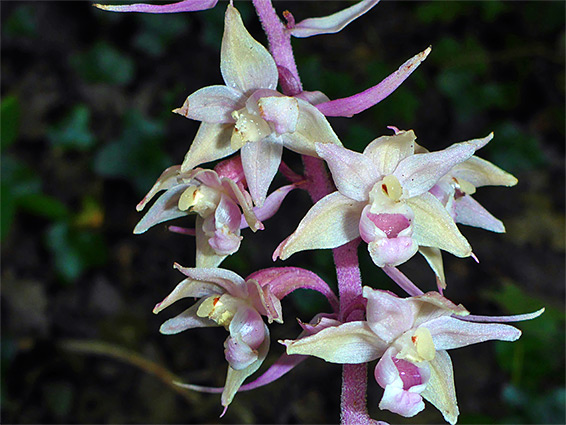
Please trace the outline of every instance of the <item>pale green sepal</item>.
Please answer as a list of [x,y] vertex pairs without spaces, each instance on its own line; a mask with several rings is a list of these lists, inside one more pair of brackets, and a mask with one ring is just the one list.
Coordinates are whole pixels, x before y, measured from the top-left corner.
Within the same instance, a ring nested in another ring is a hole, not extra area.
[[303,100],[298,99],[299,113],[295,132],[282,134],[281,138],[285,147],[300,154],[309,156],[318,157],[314,143],[330,143],[342,146],[340,141],[324,115],[314,106]]
[[477,187],[490,185],[501,186],[513,186],[517,184],[518,180],[514,176],[498,167],[490,162],[476,156],[472,156],[471,158],[457,165],[451,170],[450,174],[459,179],[463,179]]
[[445,420],[453,425],[456,424],[459,413],[457,403],[454,383],[453,370],[451,359],[446,351],[437,351],[434,360],[429,362],[431,375],[426,387],[421,394],[424,398],[436,407],[442,414]]
[[336,248],[358,237],[360,216],[365,203],[352,200],[336,191],[321,199],[309,210],[296,229],[287,239],[280,244],[274,253],[274,259],[278,257],[284,260],[296,252],[315,249]]
[[452,218],[437,198],[431,194],[426,192],[418,196],[410,198],[404,201],[411,207],[415,215],[413,223],[414,227],[413,239],[421,246],[426,246],[438,248],[449,252],[458,257],[467,257],[471,255],[472,251],[468,242],[458,229]]
[[244,25],[240,13],[229,3],[225,17],[225,26],[221,49],[221,72],[227,86],[237,89],[244,93],[258,88],[275,89],[278,81],[278,71],[274,60],[267,50],[249,34]]
[[348,364],[360,364],[374,360],[381,356],[387,348],[387,344],[376,336],[365,321],[355,321],[324,329],[314,335],[296,340],[285,340],[279,342],[287,347],[287,354],[291,355],[295,354],[315,356],[331,363]]
[[188,152],[187,153],[181,166],[181,172],[188,172],[200,164],[220,159],[228,156],[236,151],[230,146],[230,140],[234,124],[212,124],[203,122],[200,126]]

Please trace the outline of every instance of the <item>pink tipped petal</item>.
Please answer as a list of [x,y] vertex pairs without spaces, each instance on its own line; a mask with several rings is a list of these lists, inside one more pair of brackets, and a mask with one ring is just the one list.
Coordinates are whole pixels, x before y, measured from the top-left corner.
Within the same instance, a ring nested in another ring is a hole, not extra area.
[[252,201],[250,195],[238,186],[232,179],[222,178],[222,185],[227,193],[231,195],[232,198],[237,200],[240,207],[241,207],[245,221],[250,227],[252,231],[263,230],[264,227],[260,220],[258,220],[252,208]]
[[278,134],[293,132],[296,130],[299,112],[298,100],[292,97],[282,96],[272,96],[259,99],[258,104],[260,115],[264,120],[271,124]]
[[346,98],[338,99],[316,105],[317,108],[326,116],[335,116],[350,117],[363,111],[373,106],[383,100],[399,87],[430,53],[431,49],[430,47],[404,63],[399,69],[375,86],[368,89],[360,93]]
[[286,133],[280,136],[284,146],[297,153],[317,157],[315,146],[316,143],[329,143],[341,146],[341,143],[334,131],[322,113],[316,107],[301,99],[297,99],[299,108],[299,114],[296,129],[293,133]]
[[392,174],[399,163],[404,159],[414,154],[416,137],[414,131],[410,130],[408,131],[401,131],[392,136],[382,136],[374,140],[364,149],[363,154],[369,158],[382,175]]
[[139,211],[143,210],[145,206],[155,195],[157,193],[162,190],[166,190],[178,184],[178,178],[181,166],[180,165],[176,165],[168,168],[161,174],[154,185],[150,190],[144,197],[136,207],[136,210]]
[[390,385],[385,388],[385,389],[381,400],[378,407],[383,410],[387,410],[405,417],[412,417],[424,410],[425,406],[422,396],[417,393],[410,392],[396,386]]
[[376,338],[374,333],[371,331],[366,322],[357,321],[345,323],[336,327],[330,327],[322,330],[314,335],[294,340],[279,341],[287,347],[287,354],[295,354],[308,355],[318,357],[328,362],[344,364],[359,364],[374,360],[383,354],[386,348],[386,343]]
[[408,157],[401,161],[393,173],[398,179],[404,189],[403,197],[408,198],[422,194],[432,188],[440,178],[444,176],[453,167],[471,157],[477,148],[478,144],[472,141],[455,144],[441,151],[429,153],[417,154]]
[[183,192],[190,185],[180,185],[168,190],[155,202],[135,227],[133,233],[135,234],[139,234],[143,233],[153,226],[160,223],[177,218],[188,215],[188,211],[181,211],[178,207],[179,198]]
[[466,161],[456,166],[451,172],[456,178],[465,180],[472,184],[476,187],[480,187],[490,185],[513,186],[517,184],[518,180],[512,175],[508,173],[491,163],[481,158],[473,156]]
[[269,136],[268,138],[257,142],[246,143],[241,149],[241,154],[242,162],[249,190],[255,205],[261,207],[265,201],[268,189],[276,174],[281,160],[283,146]]
[[293,234],[280,244],[276,251],[283,261],[296,252],[314,249],[335,248],[359,237],[358,226],[364,203],[354,201],[338,192],[334,192],[324,197],[312,207],[301,221]]
[[469,195],[464,195],[454,201],[454,219],[456,223],[482,228],[491,231],[499,233],[505,233],[505,228],[502,222],[489,213],[486,209]]
[[221,398],[222,406],[227,407],[232,401],[236,393],[246,378],[255,372],[261,365],[265,359],[269,350],[270,343],[269,330],[264,323],[265,338],[257,351],[258,358],[254,362],[244,369],[240,370],[236,370],[229,366],[225,386]]
[[230,143],[231,134],[233,129],[233,124],[218,124],[202,123],[185,157],[181,167],[181,172],[186,172],[203,163],[217,160],[230,155],[235,152]]
[[430,379],[426,387],[421,393],[423,397],[437,408],[442,414],[445,420],[452,425],[456,424],[459,413],[456,397],[453,374],[453,369],[450,357],[446,351],[437,351],[434,359],[429,363],[431,375]]
[[502,316],[491,316],[469,315],[463,317],[459,316],[453,316],[460,320],[474,322],[481,322],[504,323],[531,320],[538,317],[545,312],[545,308],[542,308],[534,312],[523,314],[516,315]]
[[[297,185],[293,184],[281,187],[270,194],[266,199],[262,207],[257,207],[253,208],[254,213],[258,220],[263,221],[268,219],[272,217],[279,209],[283,201],[289,192],[297,188]],[[240,226],[241,229],[248,227],[247,223],[244,216],[242,216]]]
[[204,300],[205,299],[201,299],[188,309],[175,317],[168,320],[162,324],[159,331],[163,334],[168,335],[176,334],[186,330],[194,328],[211,327],[218,326],[215,322],[207,318],[201,318],[196,314],[198,309]]
[[462,347],[490,340],[513,341],[517,340],[521,334],[520,330],[509,325],[492,323],[478,323],[466,321],[462,321],[450,316],[444,316],[428,322],[423,325],[430,331],[433,339],[436,350],[448,350]]
[[368,195],[372,187],[379,179],[380,175],[375,166],[370,159],[362,154],[355,152],[338,145],[316,143],[316,151],[320,158],[324,159],[328,165],[337,188],[342,194],[357,201],[364,201],[368,199]]
[[330,101],[330,99],[323,93],[319,91],[303,91],[296,95],[295,96],[296,98],[301,99],[313,105],[318,105],[318,104]]
[[413,311],[409,302],[386,291],[378,290],[365,286],[363,289],[363,296],[368,300],[367,305],[367,318],[368,324],[372,331],[380,338],[386,342],[390,343],[413,326]]
[[393,266],[397,266],[404,263],[416,254],[419,248],[417,243],[410,237],[399,237],[395,238],[387,238],[379,239],[368,244],[368,250],[373,261],[378,267]]
[[268,286],[273,294],[277,299],[281,299],[297,289],[308,289],[317,291],[327,298],[334,311],[338,311],[338,300],[333,292],[326,282],[313,272],[301,268],[293,267],[279,267],[261,270],[250,276],[257,280],[261,286]]
[[267,316],[269,324],[276,320],[279,323],[283,323],[282,310],[280,299],[276,297],[268,286],[262,288],[262,286],[254,279],[248,279],[246,282],[249,295],[248,297],[256,310],[261,314]]
[[216,284],[208,282],[198,281],[188,278],[180,282],[170,294],[161,302],[156,305],[153,310],[153,313],[156,314],[177,301],[184,298],[191,297],[201,298],[213,294],[221,294],[224,292],[224,288]]
[[235,121],[231,115],[234,110],[241,109],[244,105],[242,98],[243,96],[241,92],[230,87],[217,85],[203,88],[190,95],[185,101],[182,107],[172,111],[194,120],[210,123],[215,123],[234,124]]
[[260,88],[275,89],[278,81],[278,71],[274,60],[267,50],[251,36],[244,26],[239,12],[229,3],[225,17],[225,26],[221,49],[221,72],[227,86],[246,93],[251,90]]
[[253,350],[257,350],[263,342],[266,336],[264,323],[260,315],[254,307],[247,307],[245,308],[239,308],[231,322],[229,327],[230,335],[234,337],[238,335],[242,342],[249,346]]
[[377,4],[380,0],[363,0],[356,4],[333,14],[323,17],[312,18],[306,19],[296,24],[291,24],[289,31],[292,36],[302,38],[325,34],[337,33],[354,20],[366,13]]
[[409,231],[410,221],[405,215],[396,213],[379,213],[377,214],[371,213],[371,205],[366,205],[363,210],[360,221],[360,234],[363,240],[368,243],[385,238],[393,239],[399,236],[406,236],[407,231]]
[[241,243],[242,237],[236,234],[232,233],[227,233],[221,230],[216,230],[214,236],[207,241],[211,247],[217,254],[222,255],[231,255],[238,251]]
[[182,267],[176,262],[173,267],[178,270],[186,276],[197,281],[212,283],[221,287],[228,293],[234,297],[245,298],[247,294],[245,282],[243,278],[230,270],[218,268],[205,268],[195,267],[197,268]]
[[230,198],[225,195],[222,195],[219,203],[215,211],[215,220],[216,228],[219,229],[226,228],[227,231],[234,233],[239,230],[240,226],[241,217],[241,213],[239,208],[235,202]]
[[93,6],[106,11],[117,12],[130,12],[153,13],[175,13],[200,11],[213,8],[217,4],[218,0],[186,0],[168,4],[159,4],[155,5],[151,4],[112,5],[108,5],[94,4]]
[[450,216],[438,199],[428,192],[423,194],[406,200],[406,202],[411,208],[415,215],[413,223],[414,228],[413,239],[420,245],[424,246],[435,247],[449,252],[458,257],[466,257],[471,255],[471,248],[468,242],[460,232]]

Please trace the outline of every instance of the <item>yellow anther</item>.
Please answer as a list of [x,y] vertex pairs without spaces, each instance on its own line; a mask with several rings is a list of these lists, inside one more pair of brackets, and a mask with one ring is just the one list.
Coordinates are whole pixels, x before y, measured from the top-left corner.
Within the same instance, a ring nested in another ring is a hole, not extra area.
[[400,199],[403,194],[403,189],[400,183],[397,178],[393,175],[387,175],[381,182],[381,187],[384,194],[388,196],[391,200],[396,201]]
[[235,126],[231,138],[231,147],[234,149],[238,149],[248,142],[256,142],[270,135],[272,131],[268,123],[259,116],[249,112],[244,108],[240,110],[232,112],[231,116],[236,120]]
[[[229,326],[235,314],[234,305],[229,301],[234,298],[226,294],[221,296],[216,295],[214,296],[210,296],[204,300],[197,310],[197,316],[203,318],[207,318],[228,329]],[[221,300],[225,297],[226,304]],[[230,304],[232,304],[232,308],[230,308]]]

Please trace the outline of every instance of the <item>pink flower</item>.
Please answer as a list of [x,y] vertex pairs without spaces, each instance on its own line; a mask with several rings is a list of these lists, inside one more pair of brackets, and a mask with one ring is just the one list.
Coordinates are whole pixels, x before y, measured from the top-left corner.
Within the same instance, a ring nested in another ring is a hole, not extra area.
[[94,4],[93,6],[103,10],[115,12],[130,12],[153,13],[174,13],[199,11],[213,8],[219,0],[184,0],[175,3],[165,4],[144,4],[118,5],[110,5]]
[[246,378],[255,372],[265,360],[270,345],[269,330],[263,321],[262,316],[266,316],[269,322],[283,322],[281,304],[280,300],[292,291],[300,288],[316,290],[326,296],[335,311],[338,307],[338,301],[326,283],[312,272],[297,268],[273,268],[262,270],[252,274],[245,280],[235,273],[225,269],[215,268],[185,268],[176,263],[174,267],[183,273],[186,277],[163,301],[155,306],[153,312],[158,313],[180,299],[192,297],[200,298],[195,304],[177,316],[166,321],[160,328],[162,334],[175,334],[191,328],[222,326],[230,333],[224,344],[225,357],[229,365],[225,386],[222,393],[222,405],[227,407]]
[[[455,393],[452,364],[446,351],[489,340],[516,341],[522,333],[510,325],[498,323],[482,323],[482,318],[474,317],[475,322],[464,320],[468,313],[465,308],[454,304],[436,292],[430,292],[418,297],[400,298],[389,292],[365,287],[362,294],[367,300],[366,321],[355,321],[328,327],[313,335],[301,339],[281,341],[287,348],[287,354],[312,355],[333,363],[352,364],[364,363],[381,357],[375,369],[375,380],[385,390],[379,407],[410,418],[424,409],[423,397],[440,410],[447,422],[455,424],[459,413]],[[515,321],[535,318],[545,310],[541,309],[534,313],[507,318],[490,318],[494,321]]]
[[415,136],[413,131],[400,131],[392,136],[383,136],[371,142],[361,154],[339,146],[317,144],[317,152],[328,164],[338,191],[328,195],[315,204],[299,224],[295,232],[279,245],[274,254],[274,259],[280,256],[283,260],[296,252],[310,249],[333,248],[340,246],[360,236],[368,245],[368,249],[374,263],[380,267],[399,265],[411,258],[421,246],[443,249],[459,257],[471,256],[471,248],[440,201],[428,191],[453,167],[471,157],[476,150],[484,146],[493,136],[455,144],[439,152],[427,153],[415,153]]

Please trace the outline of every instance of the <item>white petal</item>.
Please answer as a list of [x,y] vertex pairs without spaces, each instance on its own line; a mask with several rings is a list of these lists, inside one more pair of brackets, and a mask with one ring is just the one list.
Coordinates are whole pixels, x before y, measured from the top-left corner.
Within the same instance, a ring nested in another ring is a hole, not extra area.
[[461,178],[471,183],[476,187],[490,185],[513,186],[517,183],[517,179],[512,175],[499,168],[490,162],[476,156],[473,156],[466,161],[458,165],[451,170],[451,174],[457,178]]
[[309,210],[298,226],[294,233],[279,245],[274,254],[274,259],[278,257],[284,260],[294,253],[301,251],[315,249],[333,248],[343,245],[359,236],[359,222],[364,203],[354,201],[338,192],[334,192],[321,199]]
[[245,94],[251,90],[263,88],[276,89],[278,78],[278,72],[275,62],[269,52],[251,36],[244,26],[240,14],[230,3],[225,14],[225,26],[221,49],[221,72],[227,86],[237,89]]
[[206,327],[211,327],[218,326],[215,322],[207,318],[201,318],[196,314],[199,307],[204,300],[205,299],[201,299],[191,307],[175,317],[164,322],[160,328],[160,333],[168,335],[176,334],[188,329]]
[[443,266],[442,255],[440,250],[436,248],[422,246],[419,247],[419,251],[423,256],[435,274],[442,288],[446,288],[446,281]]
[[399,162],[406,158],[414,154],[416,136],[412,129],[408,131],[402,131],[392,136],[382,136],[372,141],[365,149],[363,153],[370,158],[382,175],[387,175],[393,173]]
[[499,233],[505,233],[505,228],[502,222],[489,213],[486,209],[469,195],[466,195],[453,201],[454,213],[454,219],[456,223],[477,227]]
[[178,207],[178,201],[183,191],[190,186],[186,184],[184,185],[179,185],[168,190],[163,194],[157,200],[138,223],[134,229],[133,234],[139,234],[143,233],[153,226],[157,224],[183,216],[188,215],[187,211],[181,211]]
[[233,123],[235,122],[231,115],[233,111],[241,109],[245,103],[242,99],[243,95],[240,91],[224,86],[217,85],[203,88],[190,95],[185,101],[182,107],[172,111],[194,120],[210,123]]
[[363,201],[368,199],[369,192],[380,176],[375,166],[367,156],[350,150],[338,145],[316,143],[316,150],[319,156],[327,162],[337,189],[344,195],[357,201]]
[[246,143],[241,149],[241,153],[242,163],[249,191],[256,206],[262,206],[265,200],[269,187],[273,180],[278,170],[281,160],[283,146],[273,138],[269,137],[268,138],[255,142]]

